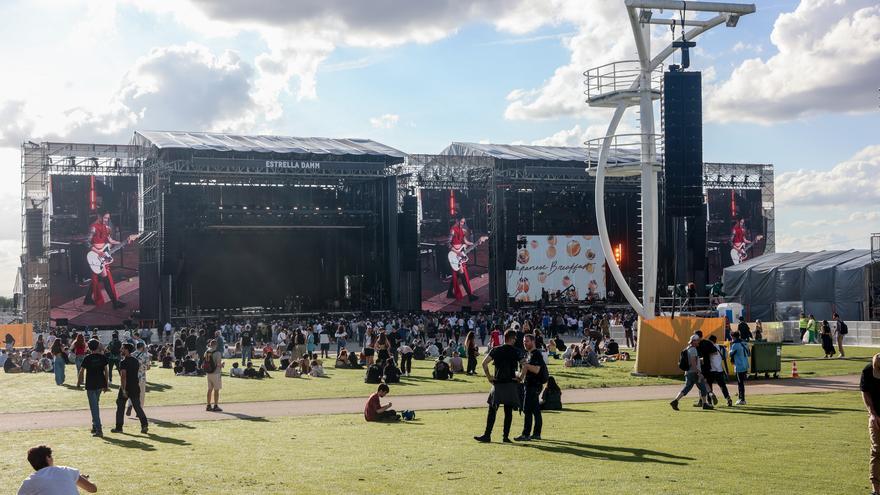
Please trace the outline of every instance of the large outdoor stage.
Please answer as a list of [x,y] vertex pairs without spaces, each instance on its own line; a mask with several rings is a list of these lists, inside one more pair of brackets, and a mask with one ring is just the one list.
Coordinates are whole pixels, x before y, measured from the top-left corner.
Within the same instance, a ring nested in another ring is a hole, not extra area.
[[[129,145],[58,143],[25,144],[22,149],[23,266],[25,320],[40,325],[50,322],[80,326],[119,327],[128,320],[160,322],[176,317],[379,310],[470,311],[540,303],[558,307],[621,303],[599,242],[593,179],[584,165],[595,158],[587,148],[454,143],[437,155],[410,155],[371,140],[248,136],[206,133],[138,131]],[[720,269],[731,264],[727,241],[734,218],[747,217],[746,227],[764,239],[753,250],[772,251],[772,167],[765,165],[707,165],[703,180],[709,200],[707,249],[711,266]],[[640,286],[639,179],[617,177],[606,179],[606,217],[615,257],[630,285]],[[108,232],[115,252],[103,273],[87,260],[96,239],[95,229]]]

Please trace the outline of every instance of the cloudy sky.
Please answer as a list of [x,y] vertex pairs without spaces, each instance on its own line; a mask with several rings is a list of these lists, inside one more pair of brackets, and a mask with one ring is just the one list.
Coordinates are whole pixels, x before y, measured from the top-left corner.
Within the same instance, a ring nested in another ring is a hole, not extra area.
[[[604,132],[609,114],[584,105],[582,71],[592,66],[635,56],[622,1],[612,0],[260,0],[6,0],[0,3],[0,65],[0,255],[0,295],[11,292],[20,251],[20,144],[25,138],[127,143],[134,129],[202,130],[306,136],[367,137],[413,153],[436,153],[453,140],[574,145]],[[718,28],[699,39],[692,66],[704,72],[704,158],[708,161],[772,163],[777,167],[777,251],[867,247],[870,232],[880,232],[880,4],[875,0],[758,0],[758,13],[742,19],[736,29]],[[658,44],[672,38],[666,29],[654,32]]]

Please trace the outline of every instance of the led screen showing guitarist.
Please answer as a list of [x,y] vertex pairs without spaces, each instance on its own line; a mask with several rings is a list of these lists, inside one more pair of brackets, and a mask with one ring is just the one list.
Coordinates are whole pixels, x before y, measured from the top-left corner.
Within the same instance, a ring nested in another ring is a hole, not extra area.
[[479,297],[473,294],[467,269],[467,252],[471,251],[477,244],[468,239],[469,231],[467,227],[466,220],[463,216],[458,216],[449,231],[448,246],[450,250],[449,256],[450,266],[452,270],[452,275],[447,293],[447,298],[454,298],[458,300],[464,297],[460,285],[464,288],[470,302],[477,300]]
[[748,239],[748,233],[745,227],[745,218],[738,218],[733,227],[731,233],[731,259],[734,265],[739,264],[750,258],[749,254],[749,250],[755,242],[762,240],[763,236],[759,235],[753,240]]
[[[112,253],[117,251],[123,247],[123,243],[112,238],[112,231],[109,212],[101,211],[94,222],[90,226],[87,238],[89,249],[86,258],[92,272],[89,287],[84,299],[84,304],[100,306],[106,302],[101,289],[105,290],[111,301],[114,309],[125,307],[125,303],[119,301],[110,266],[112,262]],[[135,236],[131,236],[126,240],[126,244],[134,240]]]

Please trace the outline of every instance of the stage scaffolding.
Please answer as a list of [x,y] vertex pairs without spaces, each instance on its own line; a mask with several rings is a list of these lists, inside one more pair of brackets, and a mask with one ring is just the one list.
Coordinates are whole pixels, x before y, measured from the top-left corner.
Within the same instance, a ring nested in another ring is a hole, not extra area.
[[760,190],[763,214],[766,221],[765,253],[775,253],[775,207],[774,184],[774,172],[772,164],[713,163],[704,163],[703,176],[703,190],[716,189],[745,189]]
[[[21,252],[23,279],[23,321],[35,323],[35,327],[42,327],[50,322],[50,284],[49,257],[56,252],[52,248],[50,232],[52,217],[52,208],[50,176],[57,175],[106,176],[140,176],[140,166],[135,160],[133,147],[126,145],[50,142],[36,143],[27,140],[21,147]],[[41,223],[28,227],[27,211],[41,210]],[[42,249],[28,245],[29,239],[33,240],[37,234],[28,231],[32,228],[40,229]],[[143,195],[139,194],[139,218],[143,217]]]

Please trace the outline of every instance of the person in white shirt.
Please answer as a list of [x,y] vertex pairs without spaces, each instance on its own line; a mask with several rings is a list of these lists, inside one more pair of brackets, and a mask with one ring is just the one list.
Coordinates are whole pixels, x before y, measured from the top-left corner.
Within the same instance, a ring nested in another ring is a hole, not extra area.
[[726,348],[718,346],[716,335],[710,335],[709,340],[715,347],[718,351],[710,355],[710,373],[706,376],[710,398],[716,406],[718,401],[713,390],[713,384],[718,384],[729,407],[733,405],[726,383],[726,375],[723,365],[726,355]]
[[27,457],[29,462],[36,471],[23,481],[18,491],[18,495],[40,495],[44,494],[61,495],[79,495],[78,488],[90,493],[95,493],[97,489],[96,485],[88,480],[88,476],[82,475],[78,469],[62,466],[54,466],[51,447],[42,445],[29,449]]
[[427,348],[426,350],[426,354],[431,357],[435,358],[439,357],[439,350],[435,343],[432,342]]

